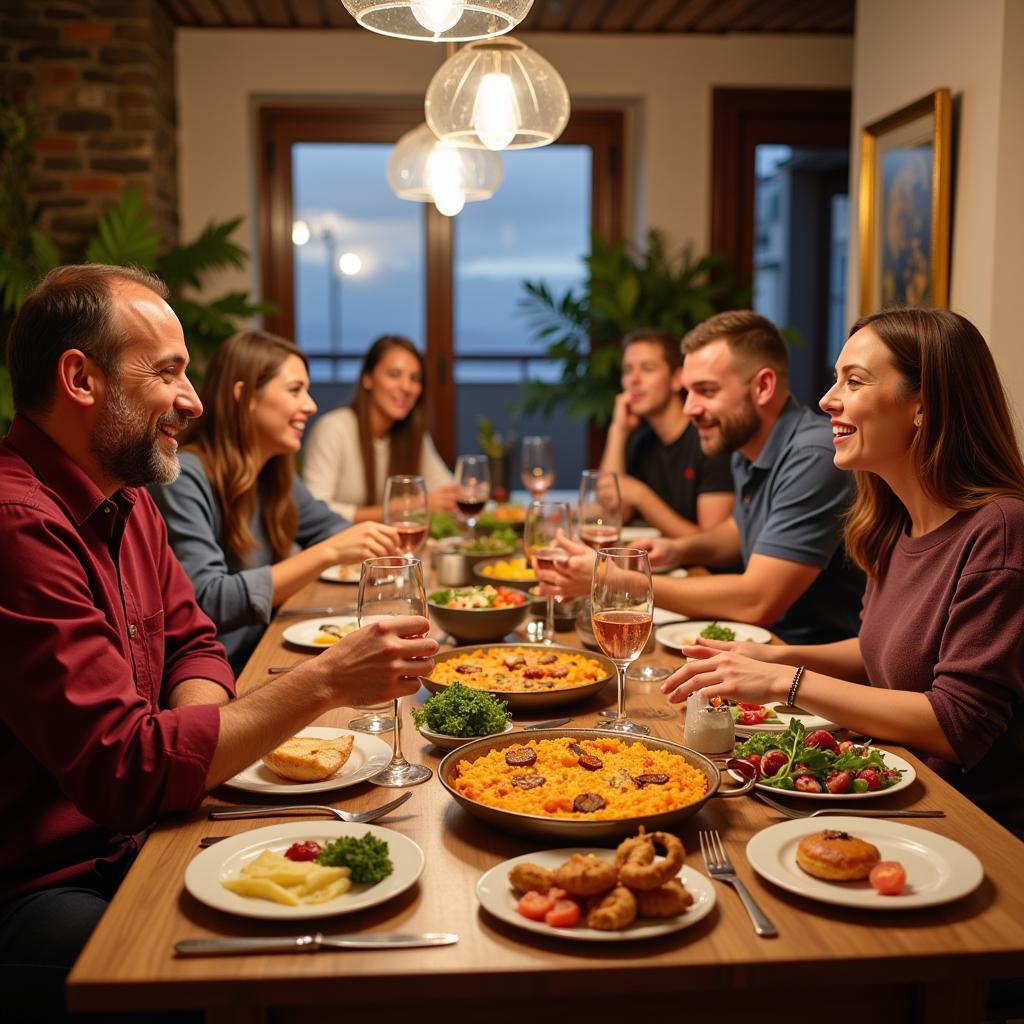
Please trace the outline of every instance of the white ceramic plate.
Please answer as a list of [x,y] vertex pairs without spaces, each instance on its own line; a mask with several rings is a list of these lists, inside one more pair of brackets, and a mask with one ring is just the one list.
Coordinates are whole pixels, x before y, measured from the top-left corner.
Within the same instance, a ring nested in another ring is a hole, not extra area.
[[710,880],[689,867],[683,867],[678,876],[696,900],[687,911],[677,917],[661,919],[638,919],[624,930],[611,932],[588,928],[583,923],[573,928],[559,928],[525,918],[516,911],[519,895],[508,882],[508,871],[518,863],[528,861],[552,870],[576,853],[596,855],[604,859],[612,858],[615,852],[605,848],[574,848],[539,851],[509,859],[493,867],[478,880],[476,891],[479,902],[490,913],[509,924],[549,937],[564,938],[581,941],[600,942],[647,939],[671,933],[695,924],[712,911],[716,897]]
[[[199,853],[187,866],[184,881],[186,890],[199,901],[215,909],[244,917],[280,920],[297,920],[345,914],[377,905],[403,892],[416,882],[424,867],[424,854],[417,844],[398,832],[372,824],[355,824],[340,822],[306,821],[258,828],[232,836]],[[243,897],[226,889],[220,884],[222,879],[237,878],[243,868],[267,849],[283,854],[294,842],[312,839],[322,844],[340,837],[361,837],[368,832],[387,843],[394,870],[390,876],[373,885],[355,885],[347,892],[323,904],[292,907],[265,900]]]
[[[422,726],[418,731],[425,738],[438,747],[445,749],[454,749],[480,737],[473,736],[463,737],[440,733],[439,734]],[[500,735],[512,731],[515,727],[511,720],[501,733],[491,735]]]
[[[916,771],[910,763],[891,752],[878,749],[887,767],[900,770],[902,774],[901,780],[889,787],[883,789],[861,793],[849,793],[839,794],[806,792],[793,790],[785,790],[758,782],[754,787],[771,795],[782,797],[790,797],[828,802],[844,802],[850,800],[860,800],[877,798],[898,792],[909,787],[916,778]],[[740,782],[743,778],[736,772],[730,769],[730,774]]]
[[[981,863],[973,853],[955,841],[914,826],[877,819],[837,816],[786,821],[765,828],[749,840],[746,850],[749,863],[759,875],[782,888],[802,896],[837,905],[882,910],[900,910],[937,905],[957,899],[973,891],[982,881],[984,873]],[[835,829],[845,831],[876,846],[883,860],[899,860],[908,875],[904,893],[896,896],[885,896],[876,892],[867,880],[852,882],[829,882],[809,876],[796,864],[796,848],[803,837],[825,829]]]
[[673,622],[677,623],[685,617],[663,608],[655,607],[653,610],[653,625],[657,627],[669,622]]
[[655,538],[660,537],[661,533],[657,528],[650,526],[623,526],[620,531],[620,542],[624,544],[630,542],[642,539]]
[[349,584],[358,584],[360,579],[361,564],[358,563],[349,565],[334,565],[325,570],[320,574],[319,578],[324,581]]
[[770,702],[765,706],[775,709],[779,717],[756,725],[743,725],[737,722],[735,726],[735,733],[740,736],[750,736],[758,732],[775,733],[784,732],[788,726],[790,718],[795,717],[802,723],[809,732],[821,729],[832,731],[839,728],[838,724],[820,716],[799,709],[795,711],[780,702]]
[[315,651],[322,651],[333,645],[314,643],[315,637],[321,633],[321,625],[330,624],[338,626],[358,626],[358,619],[353,616],[324,616],[303,620],[292,624],[285,629],[282,634],[283,640],[296,646]]
[[[679,651],[684,647],[684,640],[697,638],[704,629],[712,624],[712,620],[692,620],[663,627],[656,631],[656,640],[664,646]],[[719,626],[731,629],[736,633],[736,641],[751,641],[759,643],[769,643],[772,638],[769,631],[759,626],[723,620],[715,620]]]
[[261,760],[254,763],[223,784],[232,788],[258,794],[303,796],[347,787],[363,781],[379,773],[391,760],[391,746],[378,737],[366,733],[326,727],[309,727],[299,732],[297,736],[321,739],[331,739],[346,735],[355,737],[351,756],[336,774],[326,779],[312,782],[286,781],[268,768]]

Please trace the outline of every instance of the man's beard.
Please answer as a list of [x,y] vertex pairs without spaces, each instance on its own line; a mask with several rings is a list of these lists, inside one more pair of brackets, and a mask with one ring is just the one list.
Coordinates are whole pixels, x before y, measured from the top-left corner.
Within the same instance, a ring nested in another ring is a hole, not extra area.
[[745,395],[742,405],[727,417],[718,419],[718,433],[707,439],[701,438],[702,451],[707,455],[712,456],[735,452],[744,446],[757,432],[761,424],[756,408],[748,395]]
[[91,441],[91,449],[105,473],[127,486],[145,486],[151,484],[171,484],[180,474],[180,464],[175,452],[163,452],[160,447],[159,432],[163,426],[185,427],[188,418],[173,412],[160,417],[152,429],[145,414],[132,404],[117,383],[111,382],[109,396]]

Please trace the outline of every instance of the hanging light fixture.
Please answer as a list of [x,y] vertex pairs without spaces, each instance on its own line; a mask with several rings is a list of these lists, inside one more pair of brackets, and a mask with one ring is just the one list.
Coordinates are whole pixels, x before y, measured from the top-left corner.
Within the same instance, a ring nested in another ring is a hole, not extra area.
[[470,150],[439,141],[427,124],[422,124],[401,137],[397,142],[387,164],[387,179],[392,191],[401,199],[424,202],[433,202],[439,211],[446,216],[456,216],[467,202],[486,200],[493,196],[502,182],[504,168],[499,155],[488,151]]
[[536,52],[511,36],[471,43],[459,50],[440,67],[428,86],[425,102],[426,122],[440,140],[459,146],[494,150],[534,148],[552,143],[562,133],[568,120],[570,105],[568,90],[557,70]]
[[342,0],[344,6],[361,26],[380,34],[408,39],[434,41],[464,41],[494,37],[509,31],[522,21],[531,8],[533,0]]

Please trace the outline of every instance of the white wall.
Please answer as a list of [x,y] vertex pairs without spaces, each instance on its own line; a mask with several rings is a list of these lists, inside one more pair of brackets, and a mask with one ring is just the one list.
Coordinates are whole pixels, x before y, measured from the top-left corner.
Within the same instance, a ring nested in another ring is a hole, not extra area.
[[[950,307],[970,318],[988,339],[1016,408],[1024,409],[1024,354],[1019,343],[1020,305],[1015,299],[1024,269],[1024,0],[900,0],[858,0],[855,38],[851,156],[851,190],[856,190],[861,127],[941,87],[950,87],[954,100],[954,144]],[[851,248],[848,307],[851,320],[859,314],[858,254]],[[851,239],[857,239],[856,204],[852,204]]]
[[[853,45],[848,37],[722,36],[645,37],[539,34],[523,37],[560,70],[575,101],[590,105],[613,104],[627,106],[627,143],[632,159],[629,176],[628,231],[640,238],[648,226],[663,228],[674,247],[690,240],[703,250],[709,239],[711,92],[712,86],[850,87]],[[179,166],[181,229],[188,239],[211,219],[247,213],[248,245],[256,252],[255,197],[254,104],[261,100],[384,98],[420,98],[442,57],[441,49],[430,44],[392,40],[364,32],[287,32],[231,30],[179,30],[178,39]],[[247,282],[243,274],[228,274],[214,286],[259,286],[255,270]]]

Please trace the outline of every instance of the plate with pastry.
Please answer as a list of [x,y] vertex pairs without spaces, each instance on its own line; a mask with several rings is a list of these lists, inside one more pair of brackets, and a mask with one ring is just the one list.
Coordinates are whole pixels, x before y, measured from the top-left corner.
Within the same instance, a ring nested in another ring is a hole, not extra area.
[[[506,860],[485,873],[477,882],[476,893],[482,907],[503,922],[544,936],[591,942],[601,942],[648,939],[668,934],[695,924],[712,911],[716,898],[711,881],[694,869],[672,861],[673,851],[667,850],[644,868],[662,872],[659,885],[638,891],[621,884],[615,851],[605,848],[569,848],[540,851]],[[570,891],[561,889],[559,883],[569,886]],[[636,836],[622,845],[638,841]]]
[[314,651],[322,651],[358,628],[358,619],[354,616],[323,616],[318,618],[306,619],[292,624],[283,630],[282,639],[291,645]]
[[347,565],[332,565],[319,574],[319,579],[328,582],[348,584],[359,584],[362,563],[356,563]]
[[830,904],[888,911],[934,906],[956,900],[974,891],[985,875],[977,856],[958,842],[918,827],[884,820],[846,816],[825,816],[813,819],[794,819],[767,827],[749,839],[746,851],[750,866],[765,879],[793,893]]
[[391,746],[378,737],[365,733],[326,727],[308,727],[224,783],[231,788],[254,793],[273,795],[304,795],[343,788],[363,781],[380,772],[390,761]]

